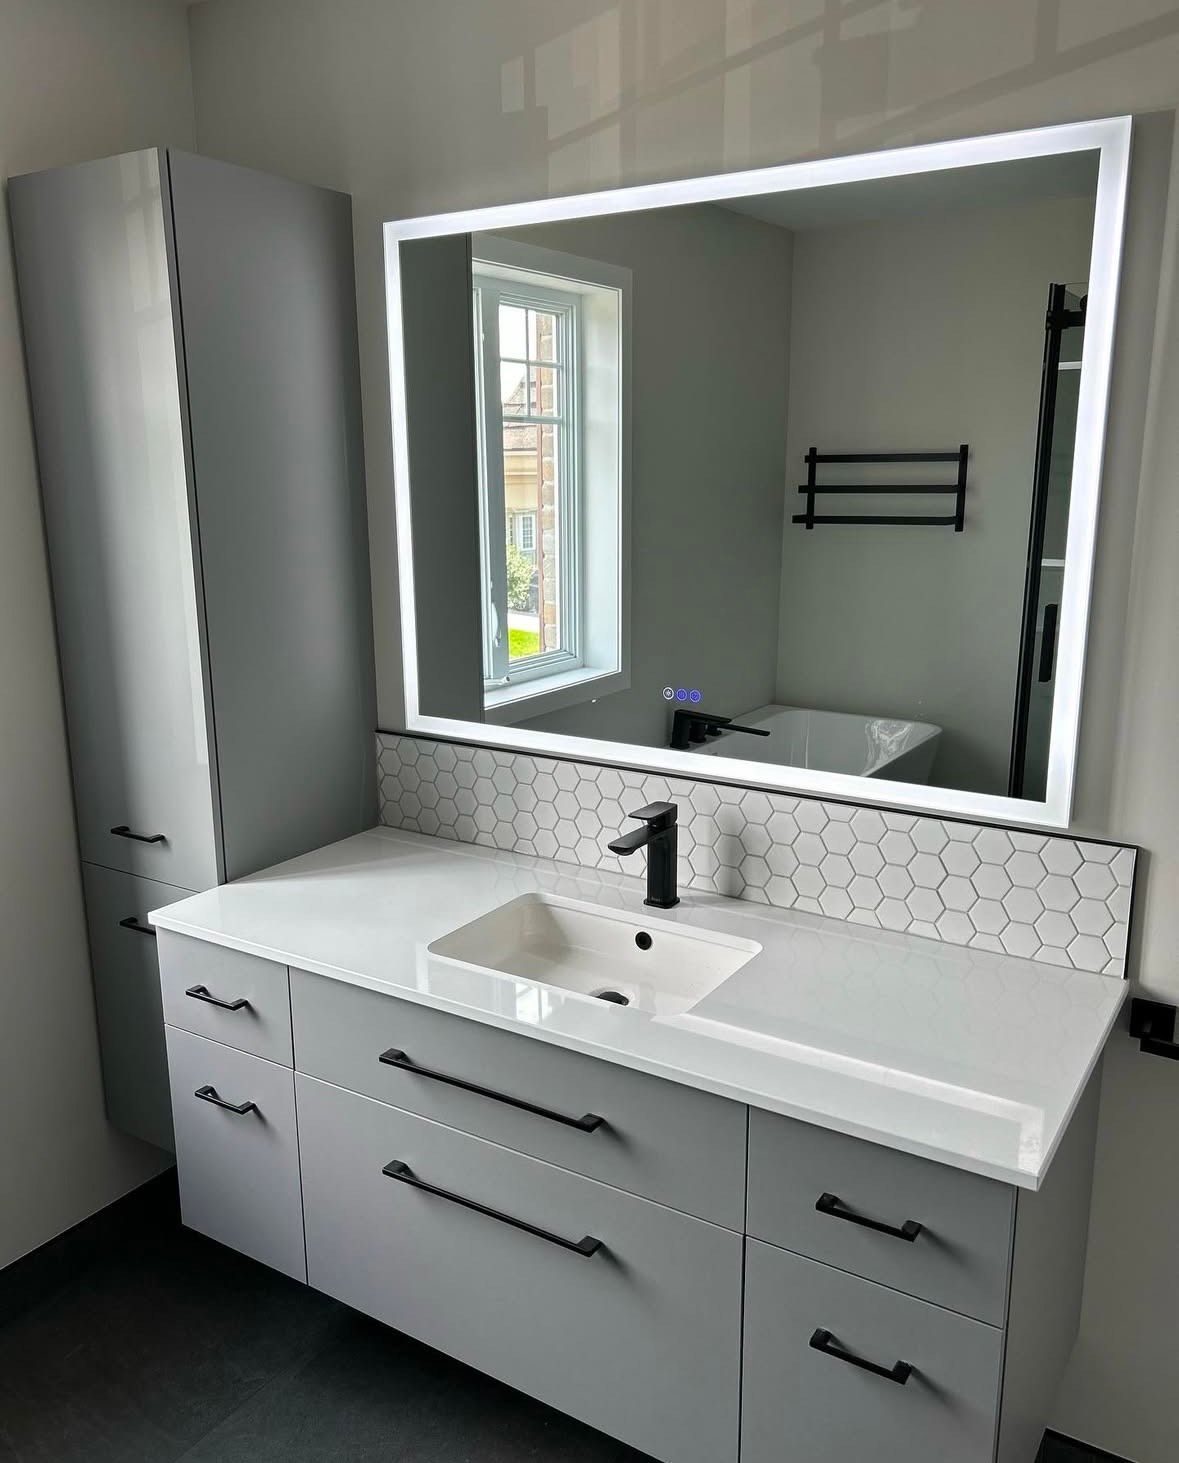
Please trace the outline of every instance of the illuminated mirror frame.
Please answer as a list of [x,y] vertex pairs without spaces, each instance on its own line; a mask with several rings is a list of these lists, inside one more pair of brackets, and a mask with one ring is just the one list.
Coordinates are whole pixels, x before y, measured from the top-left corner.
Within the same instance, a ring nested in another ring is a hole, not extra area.
[[[970,818],[1061,827],[1069,823],[1073,795],[1128,176],[1132,118],[1120,117],[528,202],[385,223],[385,248],[405,724],[407,732],[605,764],[635,767],[666,775],[747,785]],[[417,636],[399,250],[401,242],[887,178],[1076,152],[1099,153],[1084,350],[1082,363],[1045,799],[1038,801],[726,758],[722,770],[714,756],[426,715],[419,706]]]

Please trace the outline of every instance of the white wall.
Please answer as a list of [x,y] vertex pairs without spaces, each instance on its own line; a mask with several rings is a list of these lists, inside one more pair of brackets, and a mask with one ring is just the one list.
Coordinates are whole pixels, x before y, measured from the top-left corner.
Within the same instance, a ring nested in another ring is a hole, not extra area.
[[[790,704],[932,722],[942,727],[932,781],[999,796],[1007,793],[1034,471],[1046,307],[1050,283],[1087,278],[1094,202],[1091,196],[916,213],[907,218],[797,233],[794,256],[787,492],[799,509],[806,451],[949,450],[970,443],[965,530],[855,526],[807,530],[787,523],[783,541],[778,700]],[[850,498],[822,504],[821,512],[951,513],[953,499],[908,497],[885,501]],[[932,469],[893,469],[891,480],[954,481],[956,468],[951,464]],[[840,468],[826,467],[819,479],[840,482]],[[842,470],[842,481],[865,480],[862,470]],[[886,481],[890,470],[872,470],[869,481]]]
[[[402,0],[207,0],[191,12],[198,145],[208,152],[353,192],[382,724],[399,723],[390,456],[379,224],[383,218],[788,159],[1179,104],[1179,0],[988,0],[869,7],[816,0]],[[1174,159],[1165,261],[1166,293],[1153,364],[1147,358],[1158,269],[1146,234],[1132,239],[1122,318],[1134,326],[1118,355],[1114,426],[1082,747],[1077,826],[1141,842],[1151,853],[1138,921],[1137,974],[1155,992],[1179,1000],[1179,779],[1175,774],[1175,727],[1179,725],[1179,577],[1174,568],[1179,522],[1174,463],[1179,462],[1178,156]],[[1082,1342],[1055,1421],[1060,1428],[1143,1463],[1173,1460],[1174,1317],[1179,1311],[1179,1269],[1172,1250],[1179,1206],[1179,1068],[1137,1054],[1120,1035],[1107,1069]],[[1136,463],[1144,404],[1148,406],[1141,489]],[[1148,220],[1163,192],[1142,203]]]
[[[114,1132],[105,1119],[41,515],[8,230],[0,230],[0,686],[0,997],[0,1175],[0,1267],[85,1217],[164,1167],[162,1154]],[[192,104],[185,15],[177,5],[139,0],[8,0],[0,9],[0,177],[163,142],[192,146]]]

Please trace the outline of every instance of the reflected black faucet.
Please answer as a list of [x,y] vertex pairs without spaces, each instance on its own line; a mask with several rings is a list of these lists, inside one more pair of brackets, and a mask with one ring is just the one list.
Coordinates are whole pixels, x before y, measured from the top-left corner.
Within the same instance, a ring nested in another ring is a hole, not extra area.
[[770,736],[768,729],[738,725],[730,718],[699,711],[676,709],[673,714],[672,730],[669,747],[678,750],[689,750],[692,744],[703,743],[707,737],[717,737],[722,730],[760,736]]
[[646,905],[661,908],[671,908],[679,902],[676,890],[676,869],[678,838],[678,807],[669,802],[655,802],[629,815],[643,821],[643,827],[622,835],[608,844],[609,850],[625,858],[644,846],[648,849]]

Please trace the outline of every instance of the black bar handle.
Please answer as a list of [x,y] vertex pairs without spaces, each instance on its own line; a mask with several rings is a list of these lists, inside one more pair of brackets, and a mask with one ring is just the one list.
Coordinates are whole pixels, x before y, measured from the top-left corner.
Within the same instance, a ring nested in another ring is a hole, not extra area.
[[831,1193],[825,1191],[816,1202],[815,1209],[819,1212],[911,1243],[921,1234],[923,1226],[914,1220],[906,1220],[898,1227],[855,1213],[844,1206],[838,1197]]
[[593,1132],[604,1125],[605,1119],[598,1115],[591,1113],[575,1118],[479,1085],[464,1079],[423,1067],[412,1061],[403,1050],[389,1049],[380,1055],[379,1061],[384,1064],[488,1098],[584,1132]]
[[209,992],[206,986],[200,984],[186,989],[185,994],[190,997],[229,1011],[235,1011],[250,1007],[250,1002],[245,998],[240,998],[230,1001],[223,1000]]
[[395,1159],[383,1167],[382,1172],[386,1176],[520,1230],[584,1257],[591,1257],[603,1247],[602,1240],[586,1235],[576,1242],[491,1208],[466,1197],[430,1184],[418,1178],[404,1162]]
[[896,1361],[890,1368],[874,1363],[850,1353],[837,1345],[831,1332],[820,1327],[814,1331],[809,1341],[810,1347],[836,1359],[901,1385],[905,1385],[914,1369],[911,1364],[902,1360]]
[[1038,672],[1038,681],[1042,683],[1050,681],[1053,673],[1057,636],[1059,605],[1052,603],[1045,606],[1044,611]]
[[109,830],[111,834],[148,844],[163,843],[167,841],[164,834],[144,834],[135,832],[127,825],[114,826]]
[[199,1099],[210,1103],[237,1115],[242,1115],[258,1111],[257,1106],[254,1102],[250,1101],[239,1104],[231,1103],[220,1097],[212,1085],[206,1085],[194,1091],[194,1096]]
[[149,924],[139,921],[137,917],[131,916],[118,921],[120,927],[137,932],[156,939],[156,929]]

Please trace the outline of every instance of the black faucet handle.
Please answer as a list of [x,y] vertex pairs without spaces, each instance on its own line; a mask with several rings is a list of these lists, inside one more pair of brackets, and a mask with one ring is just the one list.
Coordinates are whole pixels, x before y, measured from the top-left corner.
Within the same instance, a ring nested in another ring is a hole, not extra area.
[[678,808],[676,804],[664,801],[657,801],[631,813],[627,816],[646,822],[654,828],[668,827],[677,822],[678,816]]

